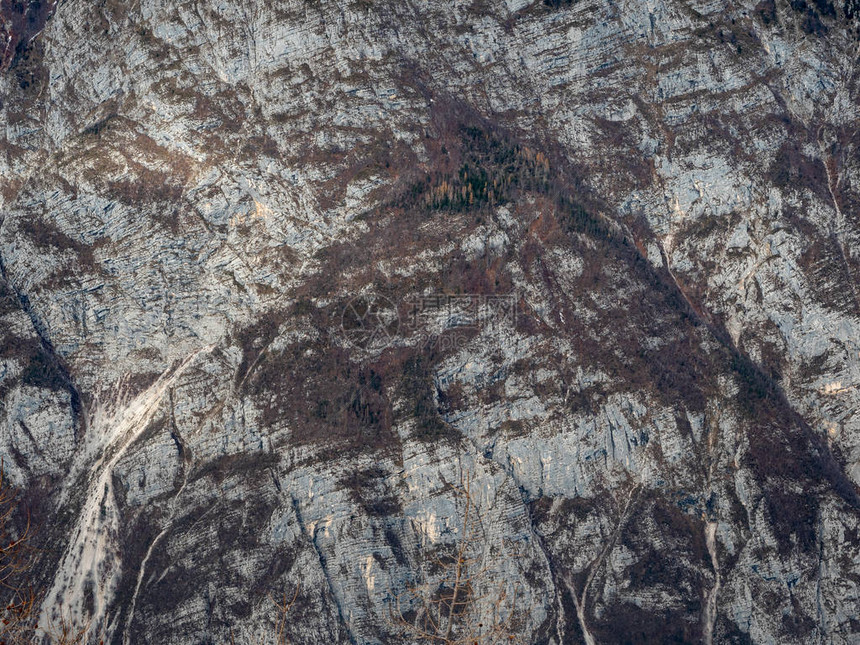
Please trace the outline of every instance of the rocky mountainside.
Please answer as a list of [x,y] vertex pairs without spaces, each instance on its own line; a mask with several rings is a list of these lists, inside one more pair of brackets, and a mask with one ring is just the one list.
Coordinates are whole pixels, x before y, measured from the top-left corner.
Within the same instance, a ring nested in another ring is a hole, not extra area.
[[34,526],[30,582],[38,593],[40,625],[72,624],[111,644],[329,643],[859,643],[860,631],[860,2],[827,0],[272,0],[3,0],[0,4],[0,316],[0,446],[6,478],[22,491],[15,521]]

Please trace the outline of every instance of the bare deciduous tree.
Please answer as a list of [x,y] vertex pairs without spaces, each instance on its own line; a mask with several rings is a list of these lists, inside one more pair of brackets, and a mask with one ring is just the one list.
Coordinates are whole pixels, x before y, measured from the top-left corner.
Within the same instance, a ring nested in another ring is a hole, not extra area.
[[[18,511],[19,499],[18,491],[6,480],[4,466],[0,460],[0,587],[4,591],[5,604],[0,611],[0,645],[20,645],[45,641],[58,645],[81,645],[94,639],[89,626],[76,627],[71,620],[62,617],[57,625],[38,625],[39,596],[28,580],[34,562],[35,549],[31,544],[33,532],[28,512],[24,528],[20,529],[15,526],[15,516]],[[102,644],[104,639],[98,639],[97,643]]]
[[[286,635],[287,617],[298,597],[300,585],[297,585],[291,599],[288,599],[286,591],[280,601],[270,594],[269,599],[275,608],[276,612],[274,640],[270,640],[266,637],[262,636],[253,641],[259,645],[266,645],[271,642],[274,645],[291,645]],[[235,645],[236,639],[232,629],[230,630],[230,644]],[[249,640],[247,642],[253,642]]]
[[33,628],[32,619],[36,603],[35,591],[24,580],[24,574],[31,564],[30,544],[31,532],[29,515],[24,530],[16,530],[13,517],[17,508],[17,491],[7,482],[2,462],[0,462],[0,585],[3,589],[6,600],[0,621],[0,645],[21,642]]
[[[407,588],[404,592],[394,595],[391,611],[391,619],[396,629],[405,637],[418,642],[433,645],[488,645],[514,641],[514,627],[513,620],[518,601],[519,585],[515,584],[510,594],[505,583],[493,584],[486,558],[484,533],[479,512],[472,495],[473,476],[467,472],[455,490],[462,509],[462,533],[451,554],[434,559],[440,575],[433,576],[433,580]],[[483,592],[488,586],[492,590]]]

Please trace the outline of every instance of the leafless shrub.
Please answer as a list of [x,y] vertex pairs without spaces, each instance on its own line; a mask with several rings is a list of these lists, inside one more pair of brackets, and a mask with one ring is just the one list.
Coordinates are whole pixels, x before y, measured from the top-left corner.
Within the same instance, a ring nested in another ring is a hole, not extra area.
[[[0,610],[0,645],[23,645],[36,642],[47,642],[53,645],[81,645],[92,642],[95,636],[89,624],[80,627],[63,614],[57,624],[39,625],[38,620],[38,611],[41,599],[40,595],[30,582],[36,549],[32,544],[34,532],[28,512],[22,529],[16,525],[16,517],[20,512],[20,501],[18,491],[6,480],[4,466],[0,460],[0,588],[3,592],[4,604]],[[103,638],[98,638],[99,645],[104,642]]]
[[30,541],[32,536],[29,515],[24,530],[16,530],[14,517],[17,507],[17,491],[9,485],[5,477],[5,470],[0,462],[0,583],[7,599],[1,613],[0,624],[0,645],[21,642],[33,629],[33,618],[36,605],[36,595],[34,589],[25,582],[26,574],[32,563]]
[[[290,645],[290,641],[287,637],[286,632],[288,614],[295,604],[299,594],[300,587],[298,584],[292,596],[289,600],[285,590],[282,599],[278,600],[273,595],[269,594],[269,599],[275,610],[275,628],[271,639],[264,636],[259,638],[254,642],[260,645],[265,645],[269,643],[274,643],[274,645]],[[230,639],[230,645],[236,645],[236,638],[231,628]]]
[[[473,475],[466,473],[456,491],[462,507],[462,536],[456,544],[453,554],[446,557],[437,557],[434,563],[439,572],[433,579],[394,595],[390,617],[396,631],[414,641],[435,645],[484,645],[514,641],[516,629],[514,618],[518,606],[520,586],[516,583],[511,592],[504,583],[494,584],[490,578],[490,571],[484,557],[484,537],[480,514],[472,496]],[[491,611],[487,622],[483,622],[480,604],[490,603]],[[489,586],[489,591],[481,592]]]

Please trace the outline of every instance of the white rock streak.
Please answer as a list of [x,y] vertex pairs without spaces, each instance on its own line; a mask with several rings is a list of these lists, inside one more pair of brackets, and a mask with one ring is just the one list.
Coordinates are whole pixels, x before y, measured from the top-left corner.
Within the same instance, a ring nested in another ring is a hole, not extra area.
[[703,633],[703,640],[706,645],[712,645],[713,641],[713,632],[716,621],[717,613],[717,598],[719,591],[721,582],[716,547],[716,536],[717,522],[710,522],[706,524],[705,531],[706,543],[707,547],[715,574],[715,582],[713,587],[707,595],[705,609]]
[[[107,606],[116,588],[121,564],[117,550],[118,514],[112,483],[113,469],[133,442],[141,436],[155,415],[165,394],[200,354],[211,351],[215,346],[210,346],[192,353],[177,365],[168,369],[148,388],[129,402],[123,403],[121,392],[112,406],[98,405],[91,421],[86,448],[79,466],[86,467],[93,455],[98,455],[85,480],[86,493],[85,500],[52,586],[43,603],[40,624],[45,626],[54,625],[63,620],[77,627],[88,625],[95,632],[109,633],[114,626],[105,624]],[[81,481],[76,477],[69,477],[70,482]],[[68,499],[68,491],[64,491],[63,499]]]

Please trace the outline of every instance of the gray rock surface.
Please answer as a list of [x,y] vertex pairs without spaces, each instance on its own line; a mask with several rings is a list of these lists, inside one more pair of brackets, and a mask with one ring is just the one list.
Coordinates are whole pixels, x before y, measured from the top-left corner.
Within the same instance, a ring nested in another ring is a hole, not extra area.
[[[41,527],[32,578],[40,594],[42,625],[65,617],[111,643],[275,642],[280,628],[291,643],[427,643],[403,626],[448,578],[453,555],[465,553],[473,579],[453,633],[498,622],[520,643],[857,643],[860,630],[860,117],[856,1],[490,0],[448,2],[164,0],[41,3],[0,8],[7,46],[0,61],[0,402],[3,466]],[[349,327],[370,302],[400,321],[376,327]]]

